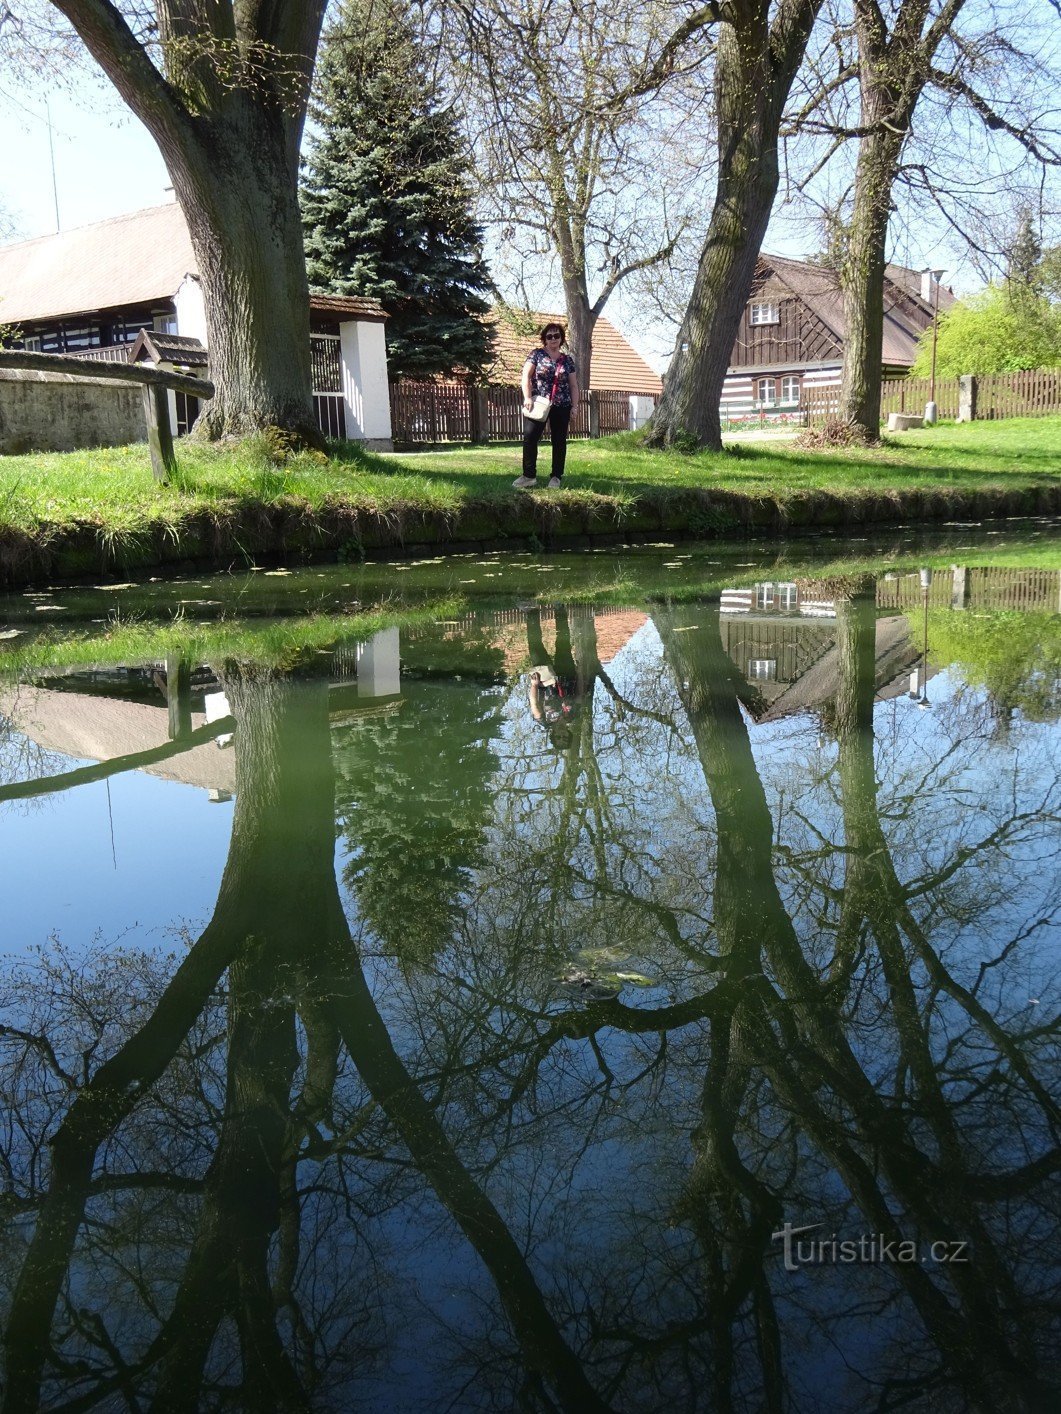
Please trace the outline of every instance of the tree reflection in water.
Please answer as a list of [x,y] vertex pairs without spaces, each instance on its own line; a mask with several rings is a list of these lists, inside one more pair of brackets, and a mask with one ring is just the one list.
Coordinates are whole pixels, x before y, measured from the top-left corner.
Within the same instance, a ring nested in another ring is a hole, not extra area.
[[[227,664],[222,674],[236,722],[237,801],[229,854],[213,917],[171,974],[157,959],[104,955],[93,968],[60,956],[7,977],[5,1050],[6,1410],[415,1407],[580,1409],[1039,1409],[1054,1404],[1059,1315],[1057,1032],[1053,1006],[1025,1004],[1057,906],[1057,739],[1040,727],[993,742],[988,788],[981,740],[963,738],[961,718],[875,738],[873,585],[836,584],[838,679],[820,749],[794,730],[785,751],[759,760],[741,703],[748,689],[721,645],[718,603],[655,609],[638,658],[619,674],[602,664],[591,612],[558,611],[551,656],[536,611],[527,612],[527,660],[556,662],[578,685],[578,712],[556,742],[528,717],[524,687],[454,694],[451,733],[441,695],[424,754],[399,749],[378,722],[364,736],[370,781],[353,732],[342,738],[340,819],[351,839],[342,890],[335,866],[336,780],[324,679]],[[969,1262],[784,1267],[775,1234],[786,1221],[823,1235],[968,1243]],[[651,985],[578,991],[561,981],[574,966]],[[437,847],[398,907],[385,894],[404,842],[410,872]],[[422,799],[460,798],[460,820],[441,832]],[[402,1374],[412,1343],[427,1369]],[[408,910],[424,912],[423,947]],[[457,1281],[464,1300],[437,1299]],[[422,1298],[408,1271],[423,1265]]]

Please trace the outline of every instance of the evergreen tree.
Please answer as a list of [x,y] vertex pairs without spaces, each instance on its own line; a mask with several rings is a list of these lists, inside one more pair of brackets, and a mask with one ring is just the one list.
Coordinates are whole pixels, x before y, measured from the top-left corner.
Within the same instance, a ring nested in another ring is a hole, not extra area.
[[301,192],[307,265],[311,290],[377,298],[387,311],[386,338],[391,376],[424,377],[461,368],[478,373],[490,359],[492,335],[480,320],[490,307],[482,295],[493,287],[481,251],[482,233],[471,212],[472,181],[454,114],[442,104],[405,0],[348,0],[322,46],[312,112],[320,131],[306,165]]
[[1043,256],[1043,250],[1028,207],[1022,207],[1018,216],[1018,223],[1007,253],[1006,292],[1013,307],[1020,312],[1033,309],[1040,297],[1039,267]]

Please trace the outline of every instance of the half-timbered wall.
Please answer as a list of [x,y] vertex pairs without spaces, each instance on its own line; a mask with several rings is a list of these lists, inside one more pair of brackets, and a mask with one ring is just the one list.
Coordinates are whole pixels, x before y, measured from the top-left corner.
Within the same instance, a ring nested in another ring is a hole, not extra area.
[[[839,341],[804,303],[790,294],[774,293],[768,280],[760,290],[753,293],[745,308],[731,355],[731,367],[735,369],[765,366],[777,367],[783,365],[795,367],[839,357],[842,353]],[[752,304],[776,304],[779,322],[772,324],[752,324]]]
[[172,301],[154,305],[138,305],[37,323],[24,322],[20,327],[21,338],[12,342],[14,347],[23,347],[30,351],[49,353],[79,353],[92,348],[106,347],[133,342],[141,328],[164,329],[175,322]]

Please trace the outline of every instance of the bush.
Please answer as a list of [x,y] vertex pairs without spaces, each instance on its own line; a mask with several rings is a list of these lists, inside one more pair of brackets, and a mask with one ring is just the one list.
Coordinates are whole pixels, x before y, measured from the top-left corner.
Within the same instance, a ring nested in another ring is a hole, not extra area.
[[[954,377],[967,373],[982,374],[1061,366],[1061,310],[1047,299],[1028,290],[1016,298],[1001,286],[991,286],[987,290],[960,301],[939,316],[936,368],[937,377]],[[932,331],[930,326],[921,336],[917,357],[911,371],[914,376],[929,376],[931,367]]]

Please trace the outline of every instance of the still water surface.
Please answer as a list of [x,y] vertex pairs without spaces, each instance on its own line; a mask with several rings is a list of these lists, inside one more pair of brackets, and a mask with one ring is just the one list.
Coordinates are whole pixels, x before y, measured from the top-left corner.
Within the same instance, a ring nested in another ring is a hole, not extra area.
[[1000,567],[979,542],[876,573],[662,547],[654,556],[540,560],[493,556],[322,574],[46,593],[6,601],[0,701],[0,831],[5,955],[0,962],[0,1307],[6,1339],[4,1410],[1034,1410],[1058,1407],[1061,1309],[1058,1062],[1061,757],[1061,571]]

